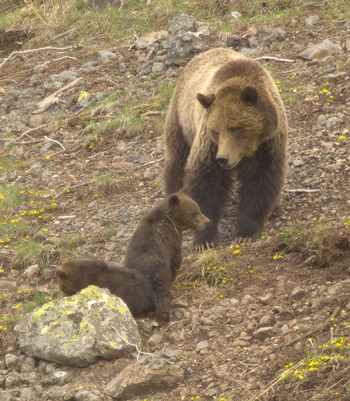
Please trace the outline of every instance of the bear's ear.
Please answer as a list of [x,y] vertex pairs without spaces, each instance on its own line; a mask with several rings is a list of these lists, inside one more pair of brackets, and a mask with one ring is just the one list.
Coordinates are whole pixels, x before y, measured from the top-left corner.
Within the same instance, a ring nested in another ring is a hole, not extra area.
[[173,194],[175,195],[170,195],[168,200],[169,202],[169,207],[174,206],[180,203],[180,201],[177,195]]
[[249,87],[245,87],[242,91],[240,97],[243,102],[250,104],[256,104],[258,96],[257,90],[255,88],[251,87],[247,86]]
[[197,96],[197,100],[201,103],[203,107],[207,109],[208,108],[212,105],[216,97],[215,98],[215,94],[205,95],[198,93]]

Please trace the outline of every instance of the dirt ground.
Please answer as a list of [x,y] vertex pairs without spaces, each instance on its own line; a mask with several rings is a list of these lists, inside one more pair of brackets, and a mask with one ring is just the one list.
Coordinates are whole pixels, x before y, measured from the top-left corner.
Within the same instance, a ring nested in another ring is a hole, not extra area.
[[[146,394],[134,401],[191,400],[197,399],[286,401],[291,400],[350,400],[350,297],[350,210],[349,186],[350,182],[350,43],[349,22],[340,18],[332,24],[319,22],[307,29],[302,20],[291,19],[278,23],[286,32],[286,40],[261,49],[257,55],[291,59],[294,63],[265,60],[260,61],[270,72],[280,90],[286,107],[289,124],[289,171],[282,197],[280,214],[272,217],[259,241],[238,246],[231,241],[235,223],[236,202],[234,193],[221,221],[220,248],[200,254],[192,252],[190,232],[185,236],[183,268],[174,285],[174,309],[170,324],[148,330],[149,318],[139,322],[146,351],[162,354],[167,349],[179,350],[171,360],[185,369],[185,381],[170,393]],[[1,133],[0,152],[3,161],[0,173],[1,184],[16,184],[21,191],[22,203],[17,207],[8,206],[1,222],[8,224],[18,218],[26,222],[26,227],[9,238],[1,237],[0,249],[2,329],[0,344],[0,359],[4,361],[8,353],[18,353],[15,336],[11,330],[19,314],[26,312],[23,305],[34,301],[31,291],[43,293],[47,299],[61,297],[53,272],[62,253],[98,257],[115,263],[122,259],[128,239],[142,216],[163,194],[164,143],[160,126],[166,114],[151,102],[165,83],[174,84],[180,69],[175,68],[172,76],[163,71],[149,80],[141,80],[137,73],[141,69],[140,52],[133,48],[120,46],[115,49],[129,74],[120,75],[120,61],[92,67],[85,64],[95,57],[84,48],[74,49],[74,58],[50,63],[49,68],[32,86],[33,67],[55,57],[55,53],[35,53],[12,59],[0,69],[0,110],[8,125],[11,118],[22,121],[25,128]],[[42,127],[21,135],[29,126],[29,119],[36,104],[49,94],[42,85],[50,74],[58,74],[72,67],[84,78],[83,90],[90,94],[114,88],[122,95],[112,106],[91,104],[82,110],[75,108],[79,90],[72,91],[45,113]],[[108,119],[121,109],[127,92],[151,100],[135,109],[146,114],[144,124],[133,137],[128,136],[129,121],[116,128],[99,130],[99,123]],[[342,45],[343,50],[309,61],[297,57],[300,51],[326,39]],[[39,251],[31,253],[20,245],[39,234]],[[91,381],[91,388],[104,400],[103,387],[112,377],[104,377],[101,383]],[[39,264],[40,273],[29,277],[23,273],[28,266]],[[162,342],[152,346],[147,342],[154,333],[162,334]],[[60,142],[46,149],[44,135]],[[43,385],[42,399],[50,399],[48,386]],[[10,390],[13,397],[20,397],[20,386]],[[38,363],[36,368],[39,383],[43,375]],[[207,348],[196,348],[201,341],[208,341]],[[111,83],[116,75],[121,77],[116,86]],[[237,35],[244,36],[247,30],[241,28]],[[4,363],[0,368],[9,373]]]

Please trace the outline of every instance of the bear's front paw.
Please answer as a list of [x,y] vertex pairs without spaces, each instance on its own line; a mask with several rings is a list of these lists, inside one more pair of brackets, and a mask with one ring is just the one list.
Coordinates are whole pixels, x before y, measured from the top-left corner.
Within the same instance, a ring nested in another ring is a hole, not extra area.
[[233,240],[233,244],[238,244],[255,242],[256,241],[258,237],[258,233],[248,234],[240,233],[236,233],[236,234]]
[[200,231],[195,233],[193,241],[193,249],[197,252],[202,252],[208,249],[210,249],[214,248],[219,245],[218,244],[219,242],[218,237],[218,233],[215,229],[215,231],[209,231],[205,229],[206,230]]

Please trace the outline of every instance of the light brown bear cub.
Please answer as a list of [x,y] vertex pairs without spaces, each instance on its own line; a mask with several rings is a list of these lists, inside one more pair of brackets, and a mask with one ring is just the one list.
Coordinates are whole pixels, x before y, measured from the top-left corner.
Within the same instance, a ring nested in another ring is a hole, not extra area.
[[57,273],[61,289],[71,295],[89,285],[105,286],[114,294],[122,298],[129,307],[134,316],[141,315],[151,311],[155,311],[155,318],[159,321],[169,321],[171,306],[171,287],[181,265],[182,257],[182,232],[187,229],[200,230],[204,229],[209,220],[201,212],[196,202],[181,192],[166,197],[148,214],[142,219],[132,236],[125,255],[123,267],[110,267],[103,262],[97,261],[63,259],[63,264]]
[[211,221],[203,231],[194,233],[194,248],[200,250],[216,246],[218,242],[218,225],[222,210],[232,187],[233,178],[238,179],[240,184],[235,241],[240,242],[256,239],[279,198],[285,181],[287,153],[287,120],[285,110],[278,90],[267,70],[259,63],[229,49],[217,48],[198,55],[192,59],[184,69],[180,77],[167,115],[165,127],[166,159],[164,175],[167,193],[175,192],[186,185],[188,195],[197,202],[202,211]]

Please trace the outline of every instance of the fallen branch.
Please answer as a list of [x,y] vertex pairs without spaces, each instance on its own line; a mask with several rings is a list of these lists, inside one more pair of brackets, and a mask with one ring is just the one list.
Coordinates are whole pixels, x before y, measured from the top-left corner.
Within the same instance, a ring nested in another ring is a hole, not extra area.
[[[15,142],[16,144],[21,145],[29,144],[33,144],[45,141],[44,139],[36,139],[38,140],[23,141],[19,142]],[[13,143],[13,141],[8,141],[7,138],[0,138],[1,143],[2,142]]]
[[56,140],[50,138],[44,135],[44,138],[48,140],[49,141],[56,143],[62,147],[64,151],[65,150],[66,150],[64,146],[59,142]]
[[76,60],[76,58],[71,56],[64,56],[53,60],[53,62],[63,60],[65,59]]
[[78,84],[78,83],[84,78],[80,77],[69,83],[52,94],[36,105],[38,107],[36,110],[32,111],[32,114],[39,114],[43,112],[58,101],[65,91],[72,88]]
[[112,329],[117,333],[121,340],[125,342],[125,343],[134,347],[135,347],[138,353],[137,360],[139,360],[140,353],[141,354],[148,355],[153,357],[157,355],[153,353],[149,353],[140,351],[140,350],[137,345],[131,343],[124,339],[120,334],[115,328],[116,327],[111,326]]
[[282,62],[293,63],[295,62],[295,60],[287,59],[283,59],[275,57],[269,56],[263,56],[261,57],[256,58],[253,60],[273,60],[278,62]]
[[160,111],[149,111],[141,114],[142,117],[149,116],[155,116],[160,115],[163,113]]
[[15,51],[10,54],[9,57],[5,58],[3,62],[0,64],[0,68],[15,55],[19,55],[37,52],[40,51],[50,50],[59,51],[66,51],[72,49],[72,47],[70,46],[68,47],[63,48],[55,47],[48,47],[42,48],[32,49],[21,51]]
[[10,141],[11,142],[15,142],[20,139],[25,135],[31,138],[32,140],[33,138],[29,135],[27,134],[30,132],[35,131],[42,127],[46,125],[47,124],[43,124],[39,126],[34,128],[29,129],[20,135],[21,136],[17,138]]
[[312,193],[319,192],[319,189],[285,189],[285,191],[293,193]]

